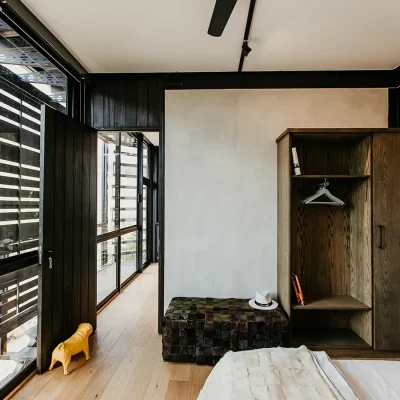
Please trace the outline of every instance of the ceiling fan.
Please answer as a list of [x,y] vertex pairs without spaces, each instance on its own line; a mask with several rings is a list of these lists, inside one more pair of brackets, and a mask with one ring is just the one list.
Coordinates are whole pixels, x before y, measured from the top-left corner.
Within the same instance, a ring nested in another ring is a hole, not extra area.
[[211,19],[208,31],[208,34],[212,36],[219,37],[221,36],[236,4],[237,0],[216,0],[214,10]]

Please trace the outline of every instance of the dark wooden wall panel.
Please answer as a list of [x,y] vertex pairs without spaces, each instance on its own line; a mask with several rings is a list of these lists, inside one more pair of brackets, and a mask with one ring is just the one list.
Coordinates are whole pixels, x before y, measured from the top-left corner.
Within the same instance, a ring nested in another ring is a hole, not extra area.
[[163,87],[160,78],[136,78],[128,77],[124,79],[123,75],[116,76],[108,78],[94,76],[90,76],[89,93],[90,114],[88,117],[87,122],[98,129],[112,129],[116,128],[123,129],[139,128],[148,129],[159,129],[161,124],[161,114]]
[[[97,132],[94,134],[86,134],[89,146],[85,154],[90,163],[90,170],[84,172],[90,177],[89,190],[89,208],[87,224],[88,228],[87,235],[89,239],[88,258],[88,265],[90,266],[88,270],[88,298],[87,313],[88,311],[87,321],[92,324],[93,328],[96,329],[97,323]],[[85,307],[84,302],[81,306]],[[86,288],[82,287],[82,291]]]

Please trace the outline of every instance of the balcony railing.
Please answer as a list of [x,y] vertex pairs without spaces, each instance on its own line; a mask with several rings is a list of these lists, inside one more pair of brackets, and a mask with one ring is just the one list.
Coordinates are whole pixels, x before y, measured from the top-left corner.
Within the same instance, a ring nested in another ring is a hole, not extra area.
[[37,314],[38,292],[38,266],[34,265],[0,276],[0,389],[17,376],[25,368],[35,361],[37,354]]

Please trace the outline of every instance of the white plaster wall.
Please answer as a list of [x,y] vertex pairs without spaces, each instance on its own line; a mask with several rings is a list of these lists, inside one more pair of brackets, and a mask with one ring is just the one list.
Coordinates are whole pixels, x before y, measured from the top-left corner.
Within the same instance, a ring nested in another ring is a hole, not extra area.
[[247,298],[252,296],[257,289],[268,289],[276,294],[277,278],[277,152],[275,140],[286,128],[329,127],[387,127],[387,89],[292,89],[288,90],[210,90],[166,91],[166,146],[165,231],[165,308],[174,296],[225,297]]

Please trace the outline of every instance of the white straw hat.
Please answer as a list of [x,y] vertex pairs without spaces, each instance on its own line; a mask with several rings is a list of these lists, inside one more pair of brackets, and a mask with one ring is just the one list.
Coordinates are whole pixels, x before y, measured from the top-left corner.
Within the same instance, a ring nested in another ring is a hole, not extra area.
[[272,310],[278,307],[278,303],[274,300],[272,300],[272,297],[269,291],[257,291],[256,294],[255,298],[254,298],[249,301],[249,305],[253,308],[261,310]]

